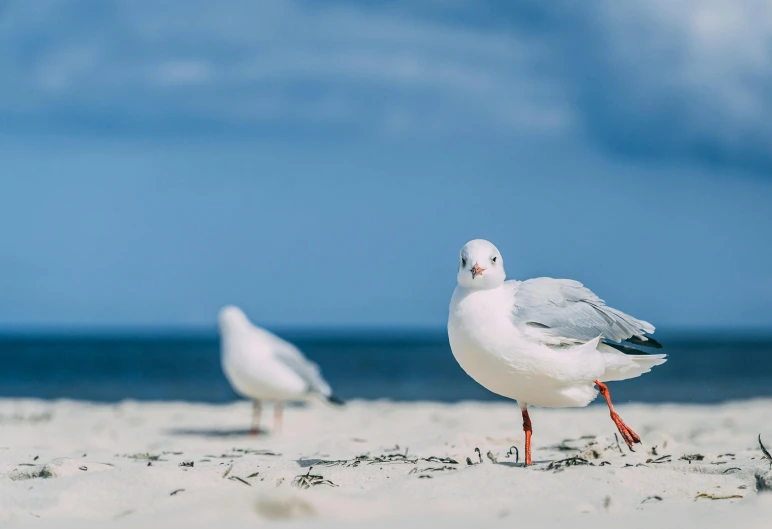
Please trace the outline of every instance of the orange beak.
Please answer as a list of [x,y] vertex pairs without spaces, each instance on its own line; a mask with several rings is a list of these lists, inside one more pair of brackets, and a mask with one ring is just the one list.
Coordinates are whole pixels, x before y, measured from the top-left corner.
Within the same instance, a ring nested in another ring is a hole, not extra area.
[[482,275],[482,274],[485,269],[480,268],[478,264],[475,264],[471,271],[473,278],[473,279],[478,275]]

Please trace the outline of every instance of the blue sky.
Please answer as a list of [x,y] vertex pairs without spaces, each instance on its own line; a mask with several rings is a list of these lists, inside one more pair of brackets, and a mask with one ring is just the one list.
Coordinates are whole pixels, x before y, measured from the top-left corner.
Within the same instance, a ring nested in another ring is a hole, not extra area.
[[769,327],[772,322],[772,95],[769,70],[772,9],[754,1],[620,2],[517,2],[328,2],[164,0],[160,1],[12,0],[3,3],[0,23],[0,187],[0,329],[211,326],[221,304],[240,303],[257,322],[276,327],[442,327],[454,284],[457,252],[469,238],[488,237],[502,250],[510,277],[556,276],[579,279],[611,304],[663,327]]

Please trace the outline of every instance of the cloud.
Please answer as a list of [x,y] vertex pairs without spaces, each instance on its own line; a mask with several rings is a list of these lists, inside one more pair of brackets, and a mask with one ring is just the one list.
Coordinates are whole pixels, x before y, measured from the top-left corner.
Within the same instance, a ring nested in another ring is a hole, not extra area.
[[429,129],[454,133],[460,129],[492,127],[503,132],[529,128],[531,133],[563,131],[572,121],[559,87],[536,70],[534,62],[540,52],[531,41],[509,33],[421,19],[404,12],[365,9],[341,4],[326,8],[281,0],[208,2],[192,0],[102,2],[85,0],[34,5],[24,0],[10,0],[5,16],[11,29],[0,42],[0,64],[13,81],[0,88],[3,106],[13,117],[19,109],[42,120],[62,120],[76,126],[84,114],[95,120],[155,128],[172,126],[180,117],[183,130],[189,121],[242,131],[282,123],[295,126],[341,125],[378,134],[395,128],[422,133]]
[[314,132],[396,137],[505,137],[509,134],[571,139],[623,157],[666,163],[674,161],[769,172],[772,160],[772,5],[762,0],[617,1],[611,0],[500,3],[488,1],[405,0],[386,3],[228,0],[216,3],[200,0],[119,1],[83,0],[7,0],[0,23],[0,67],[9,81],[0,84],[0,131],[34,130],[127,131],[135,135],[186,134],[193,130],[235,134],[299,134]]
[[733,2],[709,0],[626,2],[604,0],[596,3],[597,9],[565,12],[562,19],[575,21],[573,33],[564,36],[564,62],[576,61],[574,67],[565,69],[566,83],[574,88],[577,113],[585,130],[604,148],[625,155],[651,159],[679,160],[768,172],[772,165],[772,58],[772,5],[758,0],[740,0]]

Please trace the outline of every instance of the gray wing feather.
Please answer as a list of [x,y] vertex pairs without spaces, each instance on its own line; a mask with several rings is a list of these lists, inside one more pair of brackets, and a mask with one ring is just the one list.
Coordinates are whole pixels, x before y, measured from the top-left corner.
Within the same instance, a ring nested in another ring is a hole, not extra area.
[[579,282],[565,279],[537,278],[518,283],[515,292],[515,303],[513,315],[516,325],[524,325],[566,343],[587,341],[599,336],[618,342],[634,337],[646,340],[645,333],[653,333],[655,329],[650,323],[635,318],[605,305],[605,302]]
[[314,393],[318,393],[328,398],[331,394],[331,388],[321,375],[319,366],[305,357],[297,348],[286,342],[278,343],[274,351],[275,358],[285,365],[300,377],[308,384],[309,392]]

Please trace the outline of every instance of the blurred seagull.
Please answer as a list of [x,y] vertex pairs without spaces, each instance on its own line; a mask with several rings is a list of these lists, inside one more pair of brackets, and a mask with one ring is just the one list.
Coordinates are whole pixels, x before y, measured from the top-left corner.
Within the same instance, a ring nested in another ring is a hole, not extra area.
[[661,344],[646,335],[654,332],[654,326],[610,307],[579,282],[565,279],[540,278],[523,281],[507,281],[501,254],[493,244],[484,240],[472,240],[461,249],[457,279],[458,283],[451,300],[448,327],[449,340],[454,357],[466,373],[483,386],[494,393],[516,400],[521,407],[526,446],[526,465],[531,465],[531,422],[528,412],[528,405],[544,407],[584,407],[595,399],[599,390],[607,402],[612,420],[630,449],[641,439],[615,412],[605,382],[637,377],[666,361],[665,354],[650,354],[632,346],[662,348]]
[[236,393],[254,401],[251,434],[258,434],[260,423],[261,400],[274,401],[275,419],[275,431],[281,428],[282,408],[284,401],[307,400],[316,396],[334,404],[343,403],[332,395],[331,388],[323,378],[317,365],[309,360],[294,346],[266,330],[254,326],[239,308],[228,305],[219,312],[219,324],[221,339],[221,360],[223,371]]

